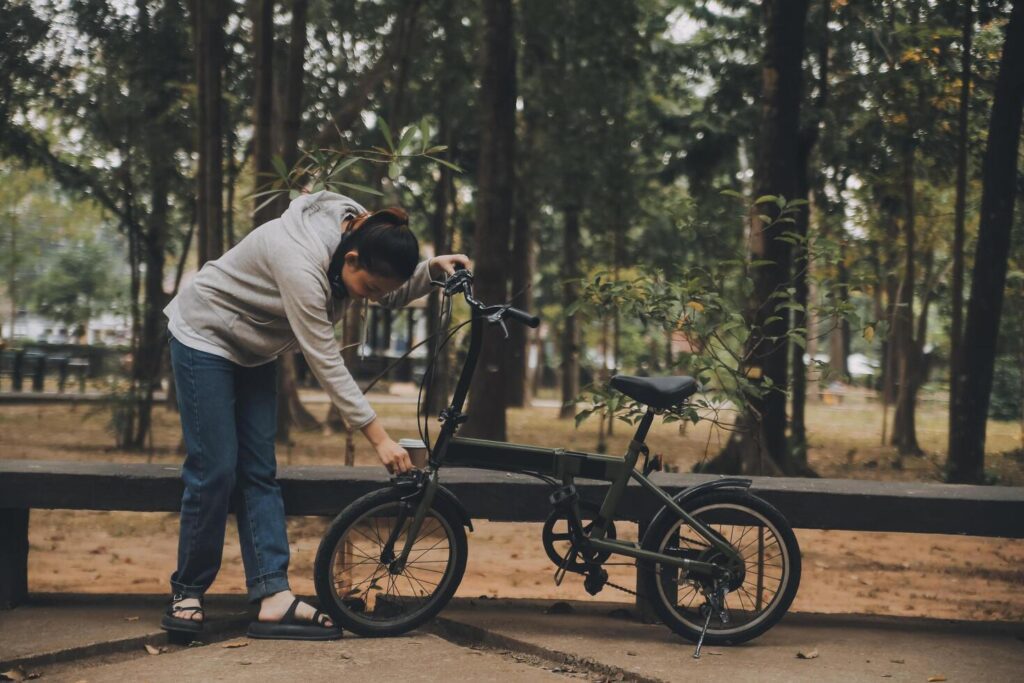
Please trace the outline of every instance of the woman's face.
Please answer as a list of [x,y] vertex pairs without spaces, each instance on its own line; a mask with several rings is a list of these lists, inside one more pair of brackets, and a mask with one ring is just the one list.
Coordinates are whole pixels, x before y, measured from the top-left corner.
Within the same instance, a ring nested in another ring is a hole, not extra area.
[[358,264],[358,252],[350,251],[345,257],[345,261],[341,274],[342,280],[350,297],[377,300],[400,287],[404,282],[398,278],[381,276],[373,273]]

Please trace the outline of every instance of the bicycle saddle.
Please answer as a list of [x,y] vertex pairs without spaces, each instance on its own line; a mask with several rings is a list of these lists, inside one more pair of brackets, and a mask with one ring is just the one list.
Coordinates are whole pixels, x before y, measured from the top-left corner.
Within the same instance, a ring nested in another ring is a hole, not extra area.
[[698,390],[698,383],[694,378],[686,376],[638,377],[632,376],[616,375],[609,380],[611,387],[641,403],[655,409],[665,409],[678,405]]

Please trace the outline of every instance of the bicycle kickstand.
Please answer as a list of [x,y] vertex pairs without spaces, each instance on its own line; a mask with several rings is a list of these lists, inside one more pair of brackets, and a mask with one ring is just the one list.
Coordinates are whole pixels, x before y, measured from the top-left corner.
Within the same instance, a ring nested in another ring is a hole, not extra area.
[[705,619],[693,656],[694,659],[699,659],[703,642],[713,613],[710,603],[705,603],[704,610],[706,613]]
[[706,602],[702,609],[706,612],[705,619],[693,656],[694,659],[699,659],[702,646],[704,640],[713,614],[718,612],[720,620],[724,623],[729,623],[729,618],[728,613],[724,606],[725,595],[724,594],[724,587],[717,580],[710,594],[705,592]]

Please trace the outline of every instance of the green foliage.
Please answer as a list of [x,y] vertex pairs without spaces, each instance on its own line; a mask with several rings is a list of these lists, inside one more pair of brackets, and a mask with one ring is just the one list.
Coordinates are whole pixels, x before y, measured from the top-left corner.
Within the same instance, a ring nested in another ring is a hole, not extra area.
[[[754,270],[775,266],[770,260],[748,260],[738,253],[736,257],[690,267],[668,278],[663,272],[643,273],[626,280],[612,280],[605,271],[580,281],[580,298],[568,311],[588,319],[604,320],[615,314],[640,321],[647,333],[663,336],[668,333],[690,350],[675,361],[677,368],[699,379],[705,394],[679,412],[665,414],[666,421],[707,417],[720,424],[718,414],[722,409],[743,410],[751,406],[751,400],[782,389],[760,374],[757,346],[751,342],[757,339],[781,339],[768,332],[773,322],[789,317],[791,311],[805,309],[794,300],[795,288],[787,281],[768,296],[769,314],[761,323],[751,316],[747,302],[754,288]],[[597,384],[588,387],[581,399],[589,405],[577,415],[577,424],[595,413],[610,415],[632,422],[637,418],[639,408],[607,387]],[[747,203],[741,193],[729,192],[745,204],[744,215],[754,215],[769,203],[777,209],[774,217],[764,216],[765,225],[751,227],[765,231],[790,222],[805,201],[765,195]],[[854,307],[828,295],[828,282],[821,282],[822,300],[814,304],[815,314],[843,320],[874,335],[876,321],[862,322]],[[783,231],[775,238],[804,246],[817,262],[825,265],[835,252],[828,243],[819,247],[793,231]],[[782,337],[801,347],[806,345],[807,329],[787,325]]]
[[381,197],[383,193],[378,189],[348,180],[342,180],[344,172],[352,173],[356,165],[379,165],[386,168],[386,176],[395,184],[400,184],[404,168],[413,160],[425,159],[460,173],[462,169],[455,164],[437,156],[447,150],[446,146],[431,143],[431,128],[429,118],[424,118],[417,123],[403,128],[396,144],[389,126],[383,118],[376,118],[377,123],[386,147],[376,146],[365,149],[342,149],[322,148],[303,150],[292,169],[288,169],[279,154],[273,157],[272,162],[276,175],[249,197],[262,200],[253,210],[254,214],[285,192],[291,200],[306,191],[314,193],[325,190],[342,193],[353,191]]
[[1024,413],[1024,369],[1021,365],[1021,357],[1007,356],[997,356],[994,368],[992,392],[990,398],[989,417],[996,420],[1004,420],[1008,421],[1021,420]]
[[30,295],[38,311],[67,325],[83,330],[91,318],[105,311],[114,311],[124,308],[126,277],[119,273],[118,263],[114,260],[110,243],[93,238],[87,238],[51,249],[47,256],[44,269],[33,285]]

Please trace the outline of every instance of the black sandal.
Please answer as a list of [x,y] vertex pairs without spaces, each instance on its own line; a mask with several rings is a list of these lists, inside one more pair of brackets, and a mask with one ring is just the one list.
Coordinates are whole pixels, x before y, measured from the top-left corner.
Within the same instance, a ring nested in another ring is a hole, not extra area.
[[[174,594],[161,620],[160,626],[164,630],[171,632],[198,633],[202,631],[205,615],[201,596],[199,606],[175,607],[175,603],[188,598],[181,594]],[[192,613],[187,617],[181,617],[175,616],[175,612],[187,612]],[[196,613],[203,615],[204,619],[198,621],[194,617]]]
[[330,617],[317,608],[310,621],[297,619],[295,615],[296,609],[302,601],[296,597],[280,621],[274,622],[267,622],[255,621],[250,624],[247,634],[249,638],[266,639],[284,639],[317,641],[341,639],[343,630],[336,626],[326,626],[325,623]]

